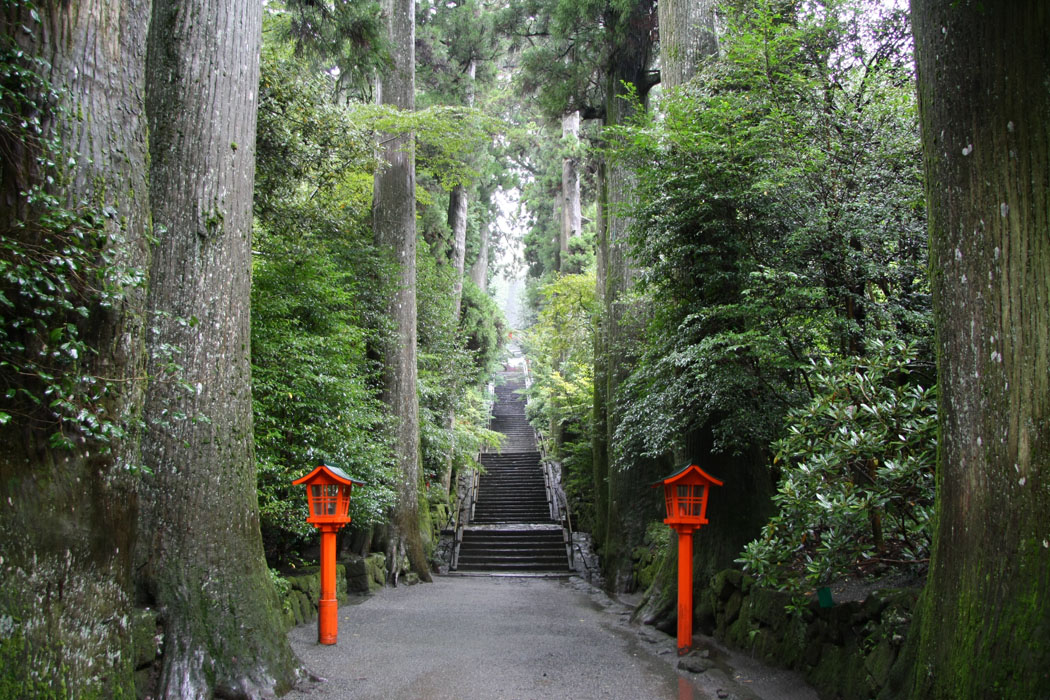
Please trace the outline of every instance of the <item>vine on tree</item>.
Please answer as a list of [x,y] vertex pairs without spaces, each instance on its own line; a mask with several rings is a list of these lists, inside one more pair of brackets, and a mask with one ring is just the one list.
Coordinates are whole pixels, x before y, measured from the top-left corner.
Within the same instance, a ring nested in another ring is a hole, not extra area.
[[[125,434],[128,426],[123,417],[111,415],[107,408],[116,379],[95,374],[90,359],[98,353],[87,336],[95,316],[115,306],[127,289],[144,284],[145,274],[120,262],[121,237],[118,213],[112,206],[70,199],[67,192],[82,157],[64,145],[58,125],[73,117],[69,97],[49,80],[49,62],[22,49],[11,35],[0,39],[0,150],[3,154],[4,183],[14,201],[0,217],[0,304],[6,320],[0,327],[0,426],[16,418],[46,431],[51,447],[70,447],[78,440],[89,439],[105,447]],[[40,18],[31,2],[7,2],[10,11],[24,10],[32,23],[39,24]]]

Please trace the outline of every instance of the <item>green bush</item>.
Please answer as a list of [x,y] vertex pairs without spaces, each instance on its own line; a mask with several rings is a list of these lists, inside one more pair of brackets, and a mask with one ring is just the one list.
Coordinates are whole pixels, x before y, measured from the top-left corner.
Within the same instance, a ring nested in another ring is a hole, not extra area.
[[542,431],[551,435],[552,456],[563,461],[562,477],[567,499],[580,529],[590,530],[594,521],[594,503],[591,440],[591,429],[594,383],[594,339],[599,307],[596,292],[595,273],[563,275],[540,287],[539,296],[542,304],[537,321],[523,336],[534,380],[528,392],[530,402],[527,409],[530,420]]
[[306,524],[306,499],[302,488],[290,484],[322,461],[341,467],[367,485],[354,491],[350,512],[354,527],[366,527],[383,519],[394,498],[394,466],[389,415],[378,398],[379,368],[370,351],[379,335],[389,330],[384,313],[387,290],[380,281],[388,277],[374,248],[369,227],[373,160],[372,136],[361,129],[330,98],[331,85],[269,46],[262,63],[255,213],[252,304],[252,347],[254,420],[261,524],[268,556],[274,565],[293,555],[305,537],[313,538],[313,528]]
[[915,350],[899,341],[885,343],[876,341],[870,344],[867,358],[815,367],[808,380],[816,395],[808,405],[788,412],[787,435],[774,444],[775,462],[782,468],[779,488],[774,500],[778,510],[759,537],[747,545],[740,562],[762,584],[798,592],[825,583],[838,576],[894,567],[905,567],[923,563],[928,554],[933,506],[937,424],[935,390],[920,383]]

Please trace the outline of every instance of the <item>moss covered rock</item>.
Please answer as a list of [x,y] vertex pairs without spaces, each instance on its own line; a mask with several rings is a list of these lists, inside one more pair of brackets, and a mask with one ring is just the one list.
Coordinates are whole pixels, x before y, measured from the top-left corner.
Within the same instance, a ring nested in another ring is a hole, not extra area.
[[368,556],[365,560],[365,564],[368,575],[368,590],[371,592],[384,588],[386,581],[386,556],[381,552],[377,552]]
[[320,599],[320,588],[319,567],[310,567],[300,570],[299,575],[287,577],[292,590],[303,593],[313,605],[316,608]]
[[787,593],[757,587],[749,576],[737,570],[725,570],[711,577],[708,586],[694,590],[694,628],[775,665],[799,670],[826,697],[861,700],[874,697],[888,685],[895,662],[904,654],[902,649],[919,589],[913,588],[876,590],[863,601],[842,601],[829,608],[820,608],[816,600],[800,611],[788,612],[792,599]]
[[763,625],[770,627],[776,632],[781,634],[785,632],[789,626],[792,618],[786,607],[791,603],[791,596],[784,592],[755,587],[750,592],[748,599],[751,617]]

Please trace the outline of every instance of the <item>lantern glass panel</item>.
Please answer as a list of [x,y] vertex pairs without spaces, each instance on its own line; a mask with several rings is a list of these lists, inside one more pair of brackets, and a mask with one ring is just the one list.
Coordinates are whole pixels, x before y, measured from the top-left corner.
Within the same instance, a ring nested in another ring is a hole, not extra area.
[[339,488],[338,484],[316,484],[311,486],[311,494],[312,512],[314,516],[335,515]]
[[680,517],[693,517],[697,518],[702,517],[703,485],[693,485],[683,484],[677,486],[677,515]]
[[348,513],[350,501],[351,487],[347,485],[340,485],[339,492],[338,515],[345,517]]

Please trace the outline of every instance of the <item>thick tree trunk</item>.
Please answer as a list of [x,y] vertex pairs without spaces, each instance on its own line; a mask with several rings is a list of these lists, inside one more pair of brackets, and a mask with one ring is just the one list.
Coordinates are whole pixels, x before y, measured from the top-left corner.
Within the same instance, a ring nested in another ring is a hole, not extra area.
[[[298,666],[286,642],[279,601],[270,581],[262,549],[255,484],[249,352],[249,308],[252,198],[261,5],[223,0],[155,0],[149,38],[147,110],[150,119],[151,199],[158,240],[151,269],[150,304],[153,326],[150,341],[150,385],[145,409],[149,428],[143,444],[144,459],[154,473],[143,480],[137,558],[142,595],[159,610],[164,628],[162,667],[156,694],[168,698],[253,697],[285,689],[295,680]],[[169,372],[171,361],[181,369]]]
[[658,3],[660,50],[660,73],[661,85],[666,89],[680,86],[692,78],[702,60],[717,53],[717,41],[714,29],[714,3],[709,0],[662,0]]
[[[465,268],[466,236],[469,198],[465,187],[460,183],[454,187],[450,194],[450,198],[448,214],[448,223],[453,235],[453,248],[452,261],[455,271],[453,295],[454,295],[454,318],[458,319],[461,311],[462,293]],[[476,59],[471,59],[466,70],[468,83],[466,99],[466,106],[473,107],[475,102],[475,84],[477,64]]]
[[452,263],[454,268],[454,283],[453,294],[454,318],[458,319],[461,311],[463,284],[465,268],[465,255],[468,203],[467,192],[463,185],[456,185],[450,193],[450,198],[448,214],[448,222],[453,235]]
[[[574,156],[564,156],[562,162],[561,209],[561,223],[559,239],[559,272],[567,273],[568,242],[571,238],[580,234],[582,226],[581,190],[578,159]],[[580,111],[575,111],[562,117],[562,137],[563,147],[575,146],[578,142],[580,126]]]
[[908,696],[930,698],[1050,698],[1050,539],[1046,519],[1050,508],[1050,298],[1050,94],[1045,83],[1050,72],[1050,6],[1041,0],[1013,3],[915,1],[913,9],[923,147],[925,152],[935,319],[937,328],[941,439],[937,477],[937,519],[930,573],[910,639],[918,655]]
[[[613,437],[619,422],[616,392],[632,366],[642,329],[627,322],[625,296],[634,276],[627,245],[627,233],[630,222],[625,210],[630,204],[634,189],[633,174],[625,164],[613,163],[602,167],[602,229],[599,233],[599,255],[598,294],[603,303],[603,315],[597,342],[595,377],[604,379],[605,385],[595,390],[595,426],[605,426],[605,435],[598,437],[594,447],[597,509],[606,519],[598,528],[605,534],[600,543],[603,565],[607,579],[614,588],[622,589],[631,585],[630,548],[644,533],[644,522],[638,523],[638,489],[647,487],[654,469],[651,465],[634,465],[617,469],[610,461],[615,452]],[[623,44],[612,52],[607,74],[607,95],[605,107],[605,125],[610,126],[626,123],[636,106],[625,99],[625,83],[634,86],[643,107],[649,90],[648,73],[652,47],[651,30],[655,12],[652,2],[642,1],[633,6],[628,22],[630,28]]]
[[[394,520],[398,535],[402,540],[412,568],[422,579],[430,581],[429,567],[423,542],[420,501],[420,454],[417,379],[415,176],[413,134],[386,140],[383,150],[385,165],[374,179],[373,223],[376,243],[397,263],[399,274],[396,293],[391,297],[388,309],[395,326],[395,337],[390,339],[382,352],[385,359],[383,398],[398,421],[396,445],[399,467],[398,499],[395,507]],[[381,79],[378,94],[380,103],[408,111],[414,109],[414,34],[414,0],[385,0],[382,4],[387,21],[387,35],[391,46],[393,66]],[[390,553],[396,560],[399,547]]]
[[[47,405],[53,397],[41,396],[42,407],[10,403],[6,397],[0,407],[12,419],[0,428],[0,615],[0,688],[11,697],[133,697],[131,641],[129,637],[131,534],[136,505],[129,467],[139,465],[137,431],[102,444],[71,430],[72,448],[52,448],[46,436],[58,426]],[[41,212],[28,205],[21,193],[39,184],[82,214],[110,209],[112,216],[100,216],[107,239],[93,252],[113,255],[119,275],[143,273],[148,265],[148,217],[146,121],[141,109],[144,86],[144,52],[149,3],[130,0],[119,4],[96,1],[38,4],[36,17],[24,3],[7,4],[0,14],[0,41],[6,65],[40,71],[61,96],[62,113],[44,99],[32,115],[41,118],[42,142],[58,135],[64,152],[47,154],[69,178],[59,190],[46,184],[50,172],[35,159],[46,154],[16,129],[0,132],[3,178],[0,224],[5,240],[36,251],[43,259],[66,254],[61,236],[42,236],[36,224]],[[74,323],[91,351],[63,370],[107,384],[105,395],[91,409],[128,430],[139,412],[143,386],[145,289],[127,282],[105,306],[96,298],[86,310],[89,317],[52,318],[53,328]],[[11,305],[4,305],[4,339],[16,337],[35,355],[34,322],[15,324],[15,319],[33,319],[34,313],[4,279],[0,288]],[[21,386],[32,393],[42,388],[23,377],[8,375],[6,367],[0,369],[2,392]],[[33,65],[12,55],[16,43],[24,55],[43,58],[47,65]],[[5,70],[5,90],[20,90]],[[5,94],[4,110],[17,109]],[[11,229],[17,219],[30,225]]]
[[471,268],[471,280],[481,291],[486,292],[488,279],[489,247],[489,240],[490,232],[487,228],[480,231],[480,247],[478,255]]

